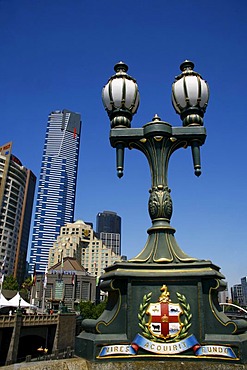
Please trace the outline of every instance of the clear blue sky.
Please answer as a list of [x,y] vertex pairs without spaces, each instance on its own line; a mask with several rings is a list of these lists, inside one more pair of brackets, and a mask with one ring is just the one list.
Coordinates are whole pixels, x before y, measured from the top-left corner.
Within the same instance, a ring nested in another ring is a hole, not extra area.
[[146,158],[135,150],[126,152],[125,173],[121,180],[117,178],[115,168],[115,151],[109,144],[109,121],[101,101],[101,89],[113,72],[113,65],[121,59],[129,65],[129,74],[136,78],[139,86],[141,101],[138,113],[132,121],[132,127],[140,127],[152,119],[155,113],[174,126],[181,126],[180,119],[171,106],[171,85],[182,61],[188,59],[194,61],[196,70],[209,82],[211,96],[204,122],[207,129],[208,137],[202,149],[202,174],[200,178],[194,177],[190,150],[181,149],[172,156],[169,171],[169,185],[172,191],[174,210],[171,225],[177,229],[176,238],[181,248],[187,253],[198,258],[209,259],[220,267],[230,286],[240,282],[241,277],[247,275],[247,147],[246,143],[247,131],[246,115],[247,85],[246,61],[247,57],[247,0],[233,1],[182,1],[146,0],[117,2],[113,0],[0,0],[0,144],[13,140],[13,153],[39,177],[40,168],[47,118],[50,111],[65,108],[81,113],[83,123],[79,164],[78,186],[76,204],[76,219],[95,222],[97,212],[108,210],[116,211],[122,218],[122,252],[130,258],[136,255],[143,247],[147,237],[146,230],[151,224],[147,209],[150,176]]

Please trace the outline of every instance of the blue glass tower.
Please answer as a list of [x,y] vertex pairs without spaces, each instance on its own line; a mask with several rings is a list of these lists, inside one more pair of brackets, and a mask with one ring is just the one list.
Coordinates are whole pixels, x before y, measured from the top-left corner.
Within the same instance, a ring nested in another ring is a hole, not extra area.
[[51,112],[48,118],[41,168],[34,221],[30,259],[29,271],[31,274],[36,264],[36,273],[44,273],[48,261],[49,251],[60,232],[60,227],[74,220],[74,215],[79,149],[81,125],[81,115],[64,109],[63,111],[57,111]]

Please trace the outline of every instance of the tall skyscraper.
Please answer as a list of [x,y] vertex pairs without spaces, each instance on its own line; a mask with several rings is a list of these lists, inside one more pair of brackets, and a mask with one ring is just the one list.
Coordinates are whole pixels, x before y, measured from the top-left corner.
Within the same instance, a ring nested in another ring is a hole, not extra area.
[[103,241],[104,244],[109,248],[116,254],[121,256],[121,217],[116,214],[118,213],[110,211],[109,211],[105,211],[97,214],[96,223],[96,230],[98,238]]
[[0,147],[0,264],[4,259],[4,267],[2,272],[6,275],[15,275],[20,285],[23,281],[26,270],[26,261],[33,202],[35,189],[36,179],[35,175],[28,169],[24,167],[19,159],[12,154],[12,143],[11,142]]
[[77,175],[78,165],[81,123],[81,115],[64,109],[63,111],[57,111],[51,112],[48,118],[41,168],[34,221],[29,269],[29,272],[32,273],[35,265],[37,273],[44,273],[48,263],[49,251],[60,232],[60,227],[69,222],[73,222],[74,215]]

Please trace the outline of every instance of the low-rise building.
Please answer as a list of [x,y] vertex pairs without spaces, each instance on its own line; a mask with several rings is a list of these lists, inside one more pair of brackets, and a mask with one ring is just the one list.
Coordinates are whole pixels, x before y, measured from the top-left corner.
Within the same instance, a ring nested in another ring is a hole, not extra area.
[[32,288],[31,297],[31,302],[43,311],[55,310],[59,310],[63,304],[65,306],[69,309],[74,310],[80,301],[90,301],[94,302],[96,298],[96,278],[85,270],[75,258],[66,257],[46,271],[45,275],[37,275],[35,284]]

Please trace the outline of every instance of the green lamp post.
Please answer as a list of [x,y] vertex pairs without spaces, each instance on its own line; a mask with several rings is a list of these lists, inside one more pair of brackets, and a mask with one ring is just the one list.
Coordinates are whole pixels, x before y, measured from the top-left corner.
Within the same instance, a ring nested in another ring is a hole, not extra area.
[[134,148],[142,152],[147,157],[150,168],[152,182],[148,206],[153,226],[148,230],[149,238],[142,252],[135,258],[129,261],[134,262],[167,263],[176,262],[180,263],[196,261],[196,259],[188,256],[178,246],[173,235],[175,231],[170,225],[170,221],[172,214],[172,202],[167,181],[168,161],[173,152],[182,147],[191,146],[196,177],[201,175],[200,148],[206,138],[206,132],[203,126],[203,117],[209,97],[209,91],[207,83],[203,80],[199,74],[193,71],[193,62],[186,61],[180,66],[182,73],[176,78],[172,90],[172,99],[175,110],[179,113],[183,122],[183,127],[172,127],[169,123],[162,121],[156,114],[151,122],[138,129],[129,129],[132,116],[136,113],[139,103],[139,94],[137,85],[134,79],[127,75],[128,66],[121,62],[115,65],[116,74],[112,76],[103,90],[103,101],[111,122],[110,142],[112,146],[116,148],[117,160],[117,173],[119,177],[123,177],[124,159],[124,148]]
[[200,260],[185,253],[178,245],[174,236],[175,230],[170,224],[173,207],[167,180],[168,164],[171,156],[177,149],[191,147],[195,176],[201,176],[200,146],[204,144],[206,137],[206,131],[203,125],[203,119],[209,97],[209,89],[206,81],[194,69],[194,64],[186,59],[180,66],[181,74],[176,77],[172,87],[172,102],[176,112],[181,116],[182,127],[174,127],[154,115],[153,119],[140,128],[131,128],[131,121],[139,106],[139,93],[136,81],[127,74],[128,66],[121,61],[114,66],[116,74],[111,77],[102,92],[103,103],[111,121],[110,143],[116,150],[116,164],[118,177],[122,178],[124,169],[124,152],[126,148],[140,150],[148,160],[151,174],[151,185],[148,206],[149,214],[153,225],[147,230],[148,238],[144,247],[137,256],[127,261],[120,262],[106,268],[101,278],[100,288],[108,293],[108,304],[106,309],[98,320],[84,320],[82,324],[84,329],[76,341],[76,354],[94,361],[114,360],[148,360],[167,359],[176,361],[181,359],[197,361],[201,359],[221,361],[247,362],[247,324],[244,320],[232,321],[224,314],[218,302],[218,291],[225,289],[224,277],[220,272],[220,268],[208,260]]

